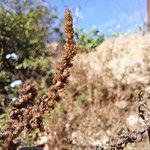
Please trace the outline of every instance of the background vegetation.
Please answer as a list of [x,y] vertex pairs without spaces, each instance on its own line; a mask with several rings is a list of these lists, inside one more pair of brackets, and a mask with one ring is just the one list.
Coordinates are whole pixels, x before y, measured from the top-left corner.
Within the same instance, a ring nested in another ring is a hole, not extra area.
[[28,78],[32,78],[38,82],[42,91],[43,89],[47,87],[47,82],[51,82],[49,80],[52,74],[50,67],[51,66],[51,62],[49,54],[44,51],[45,45],[48,41],[50,37],[53,33],[55,29],[52,25],[57,19],[57,15],[55,7],[49,7],[44,5],[44,1],[38,2],[40,1],[24,0],[7,0],[0,2],[0,93],[1,97],[0,101],[1,105],[1,112],[4,112],[7,104],[13,97],[16,97],[16,91],[18,86]]
[[[97,29],[86,30],[77,28],[74,33],[75,39],[78,45],[79,54],[75,59],[73,67],[66,90],[61,93],[63,99],[50,114],[43,119],[47,129],[47,133],[41,133],[38,129],[26,136],[21,135],[22,145],[39,145],[38,140],[45,135],[50,147],[55,147],[59,148],[66,145],[71,149],[81,148],[87,145],[93,145],[102,144],[116,136],[126,127],[133,130],[141,125],[140,119],[134,114],[137,110],[137,100],[136,102],[137,91],[142,89],[149,90],[149,64],[150,56],[149,33],[143,32],[127,36],[124,36],[118,32],[113,34],[110,38],[106,39],[104,34]],[[55,64],[63,49],[64,38],[62,28],[63,19],[58,17],[57,8],[45,5],[44,0],[39,1],[27,0],[5,0],[0,2],[0,130],[4,127],[5,122],[8,121],[10,109],[10,102],[16,100],[19,95],[18,92],[24,82],[28,79],[36,81],[38,85],[38,94],[36,98],[36,102],[40,99],[52,82]],[[57,79],[59,81],[59,72]]]
[[[52,25],[59,21],[57,15],[56,8],[51,6],[44,5],[44,1],[39,2],[30,0],[6,0],[1,2],[0,3],[0,95],[1,97],[0,102],[1,108],[1,112],[4,112],[7,105],[13,98],[15,99],[18,89],[17,87],[21,85],[23,82],[29,78],[36,80],[40,86],[41,95],[47,87],[48,84],[50,84],[53,72],[51,68],[51,59],[52,55],[45,50],[45,45],[51,41],[48,40],[53,38],[54,34],[61,35],[61,26]],[[86,32],[81,29],[77,29],[75,33],[76,38],[78,42],[82,47],[83,51],[90,51],[90,49],[95,47],[104,40],[104,35],[96,29],[91,30]],[[60,40],[63,41],[63,39]]]

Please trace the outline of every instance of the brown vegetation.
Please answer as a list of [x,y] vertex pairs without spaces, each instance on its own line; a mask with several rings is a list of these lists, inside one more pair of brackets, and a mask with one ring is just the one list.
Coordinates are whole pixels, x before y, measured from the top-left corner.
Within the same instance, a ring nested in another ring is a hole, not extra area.
[[[12,110],[10,114],[10,121],[6,123],[6,128],[0,135],[0,139],[3,140],[3,150],[15,150],[21,144],[16,139],[20,136],[23,131],[28,132],[34,129],[38,128],[41,133],[39,133],[40,137],[37,137],[35,144],[39,146],[43,146],[48,149],[71,149],[76,150],[89,149],[93,149],[110,150],[124,149],[129,143],[134,143],[142,141],[145,138],[144,133],[150,131],[150,114],[148,102],[150,95],[146,92],[140,91],[136,100],[133,91],[137,89],[139,90],[143,88],[142,84],[137,82],[125,83],[124,80],[124,74],[120,81],[110,69],[109,67],[106,67],[113,57],[113,51],[108,57],[107,52],[100,55],[102,67],[101,70],[92,67],[91,59],[94,53],[91,53],[89,57],[84,57],[84,61],[86,59],[86,65],[78,64],[72,69],[72,77],[69,78],[70,82],[66,87],[66,91],[63,90],[67,82],[70,75],[70,69],[72,66],[72,60],[76,53],[77,48],[73,38],[73,23],[70,10],[67,9],[65,13],[65,29],[66,39],[64,47],[64,54],[60,61],[56,65],[56,72],[54,76],[53,83],[41,100],[39,104],[36,104],[34,100],[38,92],[36,83],[33,81],[27,81],[23,86],[20,93],[20,97],[15,101],[11,103],[12,107]],[[134,112],[137,108],[138,114],[142,121],[134,129],[126,124],[125,126],[125,120],[130,111]],[[47,127],[44,123],[46,117],[48,117],[47,122]],[[119,52],[114,52],[116,58],[118,53]],[[77,63],[79,57],[77,57],[75,62]],[[85,67],[91,63],[88,69]],[[60,100],[63,95],[62,102]],[[107,59],[103,60],[105,56]],[[138,100],[138,107],[136,105]],[[47,115],[51,112],[50,116]]]
[[67,79],[70,75],[69,69],[72,65],[71,61],[75,54],[76,46],[74,41],[73,40],[73,25],[72,18],[70,10],[67,9],[65,13],[65,26],[66,42],[64,46],[64,54],[60,62],[59,63],[58,62],[56,67],[57,71],[54,78],[53,83],[53,85],[49,88],[48,92],[44,95],[39,105],[34,104],[34,99],[37,93],[37,91],[35,83],[31,81],[27,81],[24,85],[22,89],[20,94],[20,98],[14,102],[12,102],[13,109],[10,115],[11,120],[10,121],[7,125],[8,126],[3,133],[2,132],[0,136],[2,140],[3,138],[4,144],[4,149],[10,149],[15,145],[12,140],[19,136],[20,133],[25,129],[30,130],[38,127],[41,131],[43,130],[42,121],[42,116],[50,111],[55,108],[56,103],[60,100],[59,94],[62,90],[67,82]]

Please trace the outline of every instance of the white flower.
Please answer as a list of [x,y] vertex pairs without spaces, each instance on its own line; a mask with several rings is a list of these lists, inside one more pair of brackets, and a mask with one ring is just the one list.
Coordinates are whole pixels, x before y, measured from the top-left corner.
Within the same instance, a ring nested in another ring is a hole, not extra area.
[[13,97],[12,100],[12,101],[16,101],[18,98],[17,97]]
[[14,81],[9,85],[13,88],[14,87],[18,87],[18,86],[22,85],[22,81],[20,80],[16,80]]
[[10,59],[10,58],[14,60],[18,60],[18,55],[17,57],[16,53],[11,53],[6,55],[6,59]]

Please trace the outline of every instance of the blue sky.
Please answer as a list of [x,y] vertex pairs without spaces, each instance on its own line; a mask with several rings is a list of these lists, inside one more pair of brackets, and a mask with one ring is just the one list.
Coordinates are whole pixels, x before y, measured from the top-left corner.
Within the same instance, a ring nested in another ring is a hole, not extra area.
[[146,19],[146,0],[47,0],[47,2],[56,5],[60,17],[62,17],[65,9],[65,8],[69,8],[71,9],[74,16],[75,23],[74,21],[75,26],[80,27],[78,28],[90,29],[95,26],[100,30],[106,34],[111,34],[114,32],[132,32],[138,29],[139,26],[144,24],[144,22]]

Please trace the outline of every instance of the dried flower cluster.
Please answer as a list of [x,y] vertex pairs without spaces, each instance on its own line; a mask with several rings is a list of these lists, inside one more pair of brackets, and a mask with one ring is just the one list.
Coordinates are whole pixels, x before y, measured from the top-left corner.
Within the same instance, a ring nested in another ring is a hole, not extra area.
[[76,45],[74,41],[73,40],[73,22],[71,13],[69,9],[67,9],[65,13],[65,30],[66,42],[64,46],[64,54],[60,62],[57,64],[56,69],[56,73],[53,80],[53,85],[51,86],[50,87],[48,91],[43,97],[40,104],[38,105],[34,104],[34,99],[37,94],[37,91],[35,82],[27,81],[24,85],[21,91],[20,96],[16,101],[12,102],[12,106],[13,108],[11,113],[10,114],[11,121],[7,124],[8,127],[0,135],[0,140],[1,138],[4,142],[4,148],[5,150],[10,149],[14,146],[13,139],[14,139],[19,136],[19,135],[25,128],[29,130],[32,129],[39,127],[37,128],[43,129],[42,122],[42,115],[46,114],[55,108],[56,103],[60,101],[60,96],[59,94],[62,90],[67,82],[67,78],[71,75],[70,74],[69,70],[72,65],[72,63],[71,62],[76,53]]
[[21,133],[24,128],[30,129],[32,125],[31,118],[33,118],[33,114],[35,110],[34,103],[34,99],[37,94],[37,92],[36,83],[32,81],[27,81],[23,86],[22,90],[21,88],[20,96],[17,100],[13,101],[12,102],[11,104],[13,108],[10,114],[10,118],[11,118],[10,122],[7,123],[7,127],[4,132],[0,134],[0,138],[4,140],[4,149],[9,149],[12,145],[13,144],[12,141],[14,139]]
[[[146,132],[148,132],[148,137],[150,138],[149,134],[150,126],[150,111],[148,107],[148,100],[150,100],[149,97],[150,99],[150,94],[146,92],[142,91],[141,90],[138,96],[138,111],[139,115],[143,120],[143,121],[145,124],[139,129],[138,129],[135,131],[123,130],[122,134],[117,138],[112,140],[112,141],[107,142],[107,144],[100,147],[99,149],[104,150],[123,150],[126,146],[128,143],[141,142],[143,139],[143,134]],[[143,95],[147,95],[146,98],[146,99],[141,97],[143,97]],[[146,101],[147,100],[147,103]]]
[[64,87],[64,86],[67,82],[67,79],[70,75],[69,68],[73,66],[72,65],[71,61],[74,56],[75,56],[76,52],[76,45],[73,39],[73,22],[71,13],[69,9],[67,9],[65,13],[65,38],[66,42],[64,46],[64,54],[61,60],[61,61],[56,64],[56,72],[55,76],[53,80],[53,85],[51,86],[46,94],[46,95],[43,96],[43,100],[42,100],[40,105],[39,106],[40,112],[44,112],[42,113],[49,111],[55,107],[55,105],[60,99],[59,93],[61,92]]

